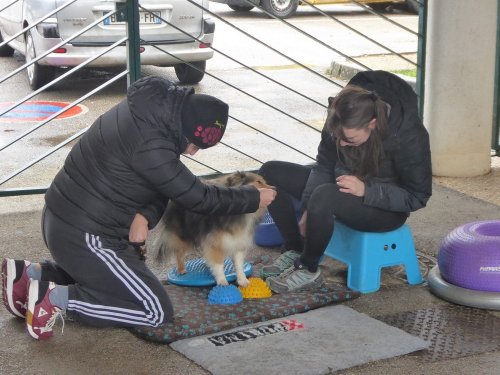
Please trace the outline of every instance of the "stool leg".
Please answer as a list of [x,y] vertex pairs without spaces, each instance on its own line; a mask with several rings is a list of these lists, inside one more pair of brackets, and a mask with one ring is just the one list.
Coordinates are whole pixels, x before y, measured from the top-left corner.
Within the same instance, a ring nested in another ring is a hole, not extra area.
[[405,262],[405,269],[407,277],[407,280],[410,285],[420,284],[424,281],[421,274],[418,262],[416,255],[413,261],[409,261]]
[[379,290],[380,286],[380,267],[375,270],[371,267],[364,265],[358,265],[357,267],[353,267],[349,264],[348,271],[347,280],[347,284],[348,288],[358,291],[362,293],[371,293]]

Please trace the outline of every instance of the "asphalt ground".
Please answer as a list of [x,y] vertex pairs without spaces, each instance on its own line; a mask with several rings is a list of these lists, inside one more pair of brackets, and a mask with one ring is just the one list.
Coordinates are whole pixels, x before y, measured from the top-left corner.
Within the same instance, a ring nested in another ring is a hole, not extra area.
[[[62,333],[60,324],[55,327],[55,335],[51,340],[43,342],[34,341],[26,331],[22,320],[12,317],[4,308],[0,311],[0,374],[123,374],[204,374],[209,373],[165,345],[159,345],[141,340],[124,329],[98,329],[67,321]],[[418,251],[432,258],[436,256],[443,237],[456,227],[465,223],[478,220],[498,219],[499,206],[442,186],[434,183],[434,193],[427,207],[413,214],[409,219]],[[431,362],[424,356],[414,353],[404,356],[375,362],[336,373],[343,374],[497,374],[500,363],[500,350]],[[17,210],[16,204],[10,203],[11,211],[0,214],[1,225],[0,230],[0,256],[5,257],[23,258],[36,261],[51,258],[44,246],[40,231],[40,221],[43,198],[39,196],[33,199],[30,210]],[[427,285],[408,286],[405,282],[385,282],[378,292],[365,295],[343,304],[358,311],[374,317],[401,312],[413,311],[425,308],[436,308],[453,305],[431,294]],[[161,278],[165,278],[165,269],[152,264],[153,271]],[[277,250],[265,250],[257,247],[254,252],[267,252],[275,256]],[[493,315],[500,318],[500,312],[491,311]],[[384,271],[384,275],[390,275],[390,271]],[[499,331],[495,339],[500,340]]]
[[[124,329],[98,329],[67,321],[62,334],[60,324],[55,329],[55,335],[50,341],[37,342],[28,335],[22,321],[12,317],[4,308],[0,311],[0,374],[160,374],[205,374],[209,373],[166,345],[159,345],[141,340]],[[499,167],[497,158],[492,158],[492,172],[488,175],[470,179],[434,178],[434,193],[427,207],[413,214],[409,219],[418,251],[432,259],[436,259],[442,239],[457,226],[473,221],[499,218],[500,200],[498,190]],[[51,257],[43,243],[40,231],[40,220],[43,203],[43,195],[0,198],[0,256],[37,261]],[[420,353],[379,361],[336,373],[346,374],[497,374],[500,367],[500,350],[492,350],[459,357],[432,361]],[[358,311],[376,317],[394,313],[455,306],[431,294],[426,284],[411,287],[402,281],[386,282],[378,292],[361,296],[344,304]],[[317,136],[296,132],[297,143],[303,143],[307,137],[306,151],[313,154]],[[310,94],[319,100],[324,99],[326,93],[335,91],[330,85],[318,83]],[[309,108],[304,113],[307,119],[320,126],[324,113]],[[266,159],[269,146],[253,139],[249,145],[258,154],[261,150]],[[243,104],[234,111],[237,118],[254,112]],[[151,263],[153,270],[160,278],[164,278],[165,269]],[[254,248],[255,252],[270,252],[275,256],[277,251]],[[243,134],[243,130],[234,133],[231,137],[235,141]],[[285,104],[291,109],[300,111],[295,102]],[[500,332],[493,332],[492,340],[500,340]],[[492,316],[500,317],[499,311],[491,311]],[[228,156],[224,156],[231,164],[236,162]],[[223,165],[224,168],[233,169],[233,164]],[[276,123],[290,120],[279,118]],[[282,159],[289,158],[285,152]],[[286,76],[287,72],[277,73]]]

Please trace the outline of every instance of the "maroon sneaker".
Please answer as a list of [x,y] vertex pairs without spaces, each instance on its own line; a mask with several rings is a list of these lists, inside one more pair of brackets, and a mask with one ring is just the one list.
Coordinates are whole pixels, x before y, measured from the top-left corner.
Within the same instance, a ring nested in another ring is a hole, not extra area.
[[49,297],[50,293],[57,285],[53,282],[41,281],[30,279],[28,286],[26,321],[27,330],[33,338],[40,340],[47,339],[53,336],[53,327],[58,317],[62,319],[64,329],[64,322],[61,311],[63,310],[51,303]]
[[31,263],[25,260],[16,260],[4,258],[2,264],[2,278],[3,284],[2,288],[3,300],[5,306],[9,312],[18,317],[25,318],[26,312],[27,286],[29,279],[26,273],[27,268]]

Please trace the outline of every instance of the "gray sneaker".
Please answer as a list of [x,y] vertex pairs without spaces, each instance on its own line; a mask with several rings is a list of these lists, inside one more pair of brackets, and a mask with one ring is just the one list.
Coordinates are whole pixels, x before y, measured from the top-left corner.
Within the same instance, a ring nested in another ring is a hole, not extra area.
[[278,276],[282,273],[287,269],[294,265],[294,261],[299,258],[301,254],[293,250],[289,250],[280,255],[271,265],[263,266],[260,272],[260,276],[265,280],[269,277]]
[[324,283],[319,268],[316,272],[312,272],[302,267],[298,269],[292,266],[280,275],[275,277],[271,277],[266,280],[266,282],[272,291],[276,293],[295,292],[313,289],[319,287]]

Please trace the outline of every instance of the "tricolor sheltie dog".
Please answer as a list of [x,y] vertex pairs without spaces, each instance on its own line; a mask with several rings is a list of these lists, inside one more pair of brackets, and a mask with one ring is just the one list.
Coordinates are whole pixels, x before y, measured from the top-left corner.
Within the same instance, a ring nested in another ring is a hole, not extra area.
[[[227,256],[232,259],[237,278],[238,285],[243,287],[248,286],[249,282],[243,270],[244,262],[247,252],[254,243],[254,234],[256,227],[260,222],[265,212],[265,208],[260,208],[254,213],[235,215],[205,215],[192,212],[170,201],[161,219],[157,226],[159,233],[152,245],[159,261],[164,260],[171,254],[175,254],[177,265],[177,273],[186,274],[185,259],[187,254],[196,250],[200,250],[218,285],[228,285],[224,272],[224,261]],[[253,185],[258,188],[271,188],[261,176],[255,173],[247,172],[237,172],[204,182],[229,187],[235,187],[245,185]]]

